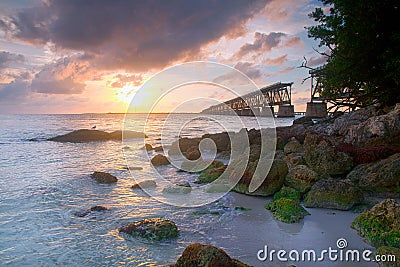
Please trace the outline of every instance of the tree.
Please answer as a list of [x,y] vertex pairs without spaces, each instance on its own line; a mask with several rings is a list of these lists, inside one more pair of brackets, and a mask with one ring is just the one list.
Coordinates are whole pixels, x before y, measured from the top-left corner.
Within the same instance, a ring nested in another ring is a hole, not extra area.
[[392,105],[400,101],[399,95],[400,83],[400,3],[396,0],[320,0],[323,4],[323,8],[317,8],[308,16],[317,22],[316,26],[306,27],[309,37],[320,41],[319,47],[324,46],[329,48],[328,58],[323,77],[324,86],[323,97],[334,99],[340,99],[344,91],[353,98],[352,108],[361,107],[371,104],[377,101],[384,105]]

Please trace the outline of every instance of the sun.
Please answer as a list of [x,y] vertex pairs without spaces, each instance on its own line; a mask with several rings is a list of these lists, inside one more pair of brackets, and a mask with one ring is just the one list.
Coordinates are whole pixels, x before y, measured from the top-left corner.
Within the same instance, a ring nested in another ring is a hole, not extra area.
[[116,95],[118,101],[123,103],[128,104],[131,102],[133,97],[137,91],[137,88],[132,85],[125,85],[124,87],[117,89]]

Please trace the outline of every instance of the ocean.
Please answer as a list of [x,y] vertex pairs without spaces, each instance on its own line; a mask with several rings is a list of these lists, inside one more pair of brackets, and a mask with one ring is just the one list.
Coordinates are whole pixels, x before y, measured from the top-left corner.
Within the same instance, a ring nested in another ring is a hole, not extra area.
[[[129,145],[115,141],[83,143],[57,143],[45,139],[79,129],[89,129],[95,125],[98,130],[109,131],[122,130],[125,114],[72,114],[66,115],[0,115],[0,266],[163,266],[174,263],[187,245],[196,242],[206,243],[222,247],[231,256],[253,266],[287,266],[289,263],[261,262],[256,257],[257,251],[266,245],[278,249],[284,247],[303,249],[313,246],[323,248],[335,246],[337,238],[346,237],[353,249],[371,248],[348,226],[357,215],[349,212],[312,209],[311,214],[298,224],[289,225],[276,221],[263,206],[268,199],[229,193],[220,199],[205,206],[193,208],[181,208],[159,202],[140,190],[133,190],[129,187],[138,179],[152,179],[150,170],[151,166],[140,157],[143,141],[130,141]],[[251,117],[242,117],[243,125],[231,122],[230,116],[215,116],[210,119],[196,119],[178,131],[181,137],[199,137],[206,133],[217,133],[225,130],[238,131],[244,126],[249,129],[291,125],[293,118],[276,118],[274,122],[266,118],[259,121]],[[177,239],[161,242],[154,242],[119,234],[118,228],[132,221],[152,217],[163,217],[173,220],[181,231]],[[175,114],[169,118],[167,127],[165,114],[151,114],[144,128],[148,137],[145,142],[154,146],[176,140],[178,127],[182,121],[190,120],[195,114]],[[89,177],[95,171],[105,171],[117,176],[119,180],[115,185],[99,185]],[[175,181],[193,181],[197,175],[180,172],[170,166],[161,167],[163,173]],[[110,210],[102,212],[93,212],[84,217],[78,217],[75,213],[96,205],[107,206]],[[146,115],[134,114],[126,125],[127,129],[141,124]],[[129,149],[131,155],[129,165],[144,168],[141,170],[126,171],[127,163],[122,148]],[[327,262],[317,266],[358,266],[353,263]],[[248,206],[250,211],[235,210],[236,206]],[[377,266],[363,262],[359,266]],[[224,121],[224,126],[219,125],[218,121]],[[149,152],[150,158],[156,152]],[[162,131],[162,140],[158,139]]]

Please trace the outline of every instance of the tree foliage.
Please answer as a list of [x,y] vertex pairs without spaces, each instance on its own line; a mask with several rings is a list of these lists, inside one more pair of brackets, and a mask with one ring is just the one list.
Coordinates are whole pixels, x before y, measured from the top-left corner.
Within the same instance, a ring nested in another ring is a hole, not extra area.
[[400,4],[399,0],[320,0],[324,6],[316,9],[308,15],[318,23],[314,26],[307,27],[309,37],[320,41],[320,46],[327,46],[330,50],[324,73],[324,86],[323,97],[334,99],[338,99],[346,93],[351,95],[354,100],[353,107],[366,106],[377,101],[385,105],[392,105],[399,101],[400,77]]

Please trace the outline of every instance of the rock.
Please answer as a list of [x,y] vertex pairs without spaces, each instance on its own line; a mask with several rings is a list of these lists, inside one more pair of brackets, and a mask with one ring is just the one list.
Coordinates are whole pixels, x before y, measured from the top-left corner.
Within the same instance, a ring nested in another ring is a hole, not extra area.
[[265,208],[273,213],[274,217],[279,220],[286,223],[293,223],[297,222],[305,216],[310,214],[299,204],[299,202],[292,199],[286,198],[281,198],[277,200],[276,200],[265,205]]
[[[105,131],[94,130],[80,129],[67,134],[54,137],[47,139],[50,141],[79,143],[84,142],[101,141],[114,140],[122,140],[122,131],[116,131],[111,133],[103,132]],[[146,138],[147,136],[143,133],[131,131],[124,131],[124,138]]]
[[216,183],[214,184],[209,184],[205,189],[206,192],[209,193],[220,193],[229,192],[230,190],[230,186],[228,184]]
[[163,152],[164,150],[162,146],[156,146],[158,147],[154,147],[154,151],[157,152]]
[[275,152],[274,159],[279,159],[283,160],[285,157],[285,152],[284,154],[283,150],[276,150]]
[[214,181],[219,178],[226,169],[226,167],[225,165],[218,168],[207,168],[205,171],[201,172],[200,176],[196,179],[195,183],[200,184],[210,183]]
[[353,167],[352,158],[348,155],[342,152],[337,152],[334,146],[331,141],[323,136],[314,134],[307,134],[304,143],[304,148],[305,152],[304,157],[307,165],[321,176],[324,177],[343,175],[347,174],[351,169]]
[[97,205],[98,206],[94,206],[86,210],[84,210],[78,211],[74,213],[75,216],[82,217],[86,216],[92,212],[97,212],[110,210],[106,207]]
[[213,140],[217,148],[217,152],[227,151],[230,150],[230,141],[229,134],[226,132],[221,132],[223,133],[211,134],[206,134],[202,136],[202,139],[209,138]]
[[306,127],[314,125],[314,123],[311,117],[305,116],[298,118],[293,121],[293,125],[300,124]]
[[305,163],[304,157],[304,153],[290,153],[283,158],[290,168],[294,166],[300,165],[304,165]]
[[373,163],[363,164],[359,165],[352,170],[347,176],[353,183],[357,185],[362,189],[366,191],[371,191],[375,193],[386,192],[400,193],[400,152],[387,158]]
[[302,194],[308,192],[318,179],[318,177],[317,173],[309,168],[305,165],[298,165],[291,168],[290,168],[284,182],[286,186],[291,187],[297,190]]
[[215,267],[244,267],[249,266],[237,260],[232,259],[226,252],[219,248],[209,245],[204,245],[199,243],[195,243],[186,247],[182,254],[178,259],[174,267]]
[[293,138],[284,146],[284,152],[285,154],[296,153],[303,153],[304,151],[303,147],[297,139]]
[[400,205],[393,199],[387,199],[374,206],[371,210],[361,213],[353,222],[351,226],[352,228],[356,229],[360,236],[361,236],[370,244],[376,247],[385,246],[400,248]]
[[374,116],[369,118],[363,122],[356,125],[352,125],[348,130],[345,136],[345,142],[353,144],[362,144],[367,142],[376,144],[378,139],[383,144],[389,144],[394,141],[398,142],[400,139],[400,104],[397,104],[395,108],[390,112],[386,114],[378,116]]
[[298,202],[300,202],[301,198],[301,196],[300,192],[293,188],[289,187],[283,186],[279,191],[274,194],[274,200],[277,200],[283,198],[287,198],[292,199]]
[[190,182],[185,181],[187,182],[178,183],[177,185],[183,187],[190,187],[192,186],[188,183]]
[[306,133],[306,129],[304,125],[299,124],[295,124],[295,125],[283,127],[276,127],[277,148],[279,150],[283,150],[285,144],[293,137],[294,137],[301,143],[303,143]]
[[163,188],[162,192],[164,193],[175,194],[189,194],[192,190],[192,189],[189,184],[189,187],[185,186],[175,185],[174,186],[170,186]]
[[382,261],[378,262],[379,267],[399,267],[400,252],[400,248],[385,246],[381,246],[383,247],[380,247],[376,250],[375,255],[393,255],[395,256],[395,260],[394,261],[392,260]]
[[148,151],[150,151],[154,149],[151,144],[147,144],[147,142],[142,149],[144,149]]
[[[280,190],[283,184],[285,177],[288,172],[288,168],[286,162],[282,160],[278,159],[274,159],[269,172],[263,183],[262,183],[258,189],[250,193],[248,189],[250,182],[254,174],[258,161],[250,162],[248,164],[246,170],[243,175],[239,181],[235,186],[233,190],[239,193],[243,193],[248,195],[269,196]],[[231,180],[235,180],[236,170],[229,174]]]
[[179,153],[180,150],[182,154],[187,152],[188,149],[192,147],[198,147],[201,140],[200,138],[181,138],[178,140],[173,142],[168,152],[168,155],[178,155]]
[[186,152],[186,158],[189,160],[196,160],[200,158],[201,157],[201,153],[198,147],[199,146],[193,146],[189,148],[188,148]]
[[133,189],[140,189],[140,188],[144,189],[149,188],[153,188],[157,186],[156,181],[152,180],[146,180],[142,181],[138,183],[133,184],[131,187]]
[[352,157],[354,165],[356,166],[360,164],[370,163],[378,160],[383,159],[400,152],[400,145],[374,146],[360,147],[349,144],[342,143],[335,147],[337,151],[346,153]]
[[152,165],[154,166],[158,166],[169,165],[170,163],[167,157],[163,155],[159,154],[158,154],[154,156],[151,160]]
[[317,208],[315,207],[323,208],[343,210],[347,210],[351,209],[354,205],[363,203],[363,194],[361,190],[353,185],[348,180],[328,179],[323,179],[314,184],[310,191],[308,193],[304,201],[305,207]]
[[108,173],[95,171],[91,176],[94,179],[99,183],[104,184],[108,184],[115,183],[119,180],[116,177]]
[[124,227],[119,228],[119,232],[123,232],[133,236],[139,236],[150,240],[154,240],[159,241],[177,237],[179,232],[176,224],[172,221],[167,219],[161,218],[151,218],[149,219],[145,219],[138,221],[133,222],[128,225]]
[[345,136],[348,132],[351,127],[359,124],[365,121],[369,118],[377,114],[375,107],[371,106],[370,107],[357,110],[349,113],[339,114],[335,114],[335,116],[320,121],[313,126],[308,128],[317,133],[326,135],[335,136]]

